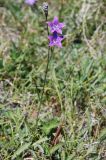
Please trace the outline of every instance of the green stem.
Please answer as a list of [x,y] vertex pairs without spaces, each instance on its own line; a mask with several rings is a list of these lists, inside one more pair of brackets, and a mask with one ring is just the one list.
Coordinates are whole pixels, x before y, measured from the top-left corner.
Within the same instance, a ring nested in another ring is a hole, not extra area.
[[[47,63],[45,73],[44,82],[42,91],[40,99],[40,103],[39,104],[37,117],[36,122],[36,126],[37,126],[39,118],[40,110],[41,112],[41,107],[43,99],[43,95],[44,95],[45,88],[47,77],[48,70],[49,68],[49,64],[51,59],[50,56],[51,58],[50,53],[51,50],[49,46],[48,45],[48,50]],[[49,35],[49,33],[48,24],[46,30],[47,28],[47,35]],[[46,23],[47,21],[47,16],[46,18]]]

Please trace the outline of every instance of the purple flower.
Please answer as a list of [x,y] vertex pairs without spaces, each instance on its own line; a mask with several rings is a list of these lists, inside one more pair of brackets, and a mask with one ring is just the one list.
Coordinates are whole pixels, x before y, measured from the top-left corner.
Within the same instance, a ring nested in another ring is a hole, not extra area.
[[56,33],[58,32],[53,32],[53,35],[48,36],[48,37],[50,41],[49,45],[50,47],[54,46],[58,46],[58,47],[62,48],[62,46],[61,41],[65,38],[62,36],[60,36]]
[[51,22],[47,22],[47,23],[50,28],[50,32],[52,33],[56,31],[57,33],[62,34],[62,28],[66,25],[63,23],[59,23],[58,18],[59,17],[54,17],[54,20]]
[[38,0],[25,0],[25,3],[31,6],[35,4],[37,1]]

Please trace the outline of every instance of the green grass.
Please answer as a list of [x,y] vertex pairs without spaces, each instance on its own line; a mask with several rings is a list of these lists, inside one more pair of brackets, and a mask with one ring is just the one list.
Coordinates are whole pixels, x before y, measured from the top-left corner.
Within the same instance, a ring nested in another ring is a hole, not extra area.
[[[45,88],[40,111],[38,124],[36,123],[40,100],[38,96],[42,94],[42,89],[44,81],[45,71],[47,60],[47,53],[48,43],[45,22],[45,18],[41,7],[32,11],[30,7],[26,6],[21,0],[16,2],[12,0],[6,1],[0,0],[0,160],[10,160],[14,159],[19,160],[27,159],[29,157],[35,160],[106,160],[106,31],[105,16],[106,4],[105,0],[89,0],[86,2],[83,0],[64,0],[64,4],[62,6],[62,1],[57,0],[51,1],[48,0],[49,6],[49,20],[52,20],[54,16],[58,15],[60,20],[65,22],[66,26],[63,33],[66,37],[63,43],[63,49],[54,48],[49,66]],[[63,125],[56,145],[51,144],[59,126]],[[39,0],[39,6],[42,5],[43,0]]]

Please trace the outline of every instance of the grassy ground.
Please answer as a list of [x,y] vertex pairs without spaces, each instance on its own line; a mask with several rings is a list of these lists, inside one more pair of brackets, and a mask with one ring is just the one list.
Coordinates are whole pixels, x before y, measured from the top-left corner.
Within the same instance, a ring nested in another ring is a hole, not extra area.
[[[41,95],[44,81],[45,71],[47,60],[47,53],[48,43],[45,22],[45,18],[41,7],[43,0],[39,0],[39,8],[35,10],[27,6],[22,1],[6,0],[8,1],[0,0],[0,160],[10,160],[14,159],[19,160],[28,160],[26,159],[35,160],[106,160],[106,20],[106,0],[58,0],[48,0],[49,6],[49,20],[53,20],[54,16],[58,16],[60,20],[65,22],[66,26],[63,32],[66,38],[63,42],[63,48],[59,49],[54,47],[48,73],[41,106],[38,123],[37,120],[38,111],[40,100],[39,96]],[[59,135],[57,135],[59,130]]]

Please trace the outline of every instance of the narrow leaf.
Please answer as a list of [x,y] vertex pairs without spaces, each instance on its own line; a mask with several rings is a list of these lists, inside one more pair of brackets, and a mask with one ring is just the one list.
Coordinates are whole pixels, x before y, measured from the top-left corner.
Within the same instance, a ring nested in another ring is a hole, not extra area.
[[13,160],[18,156],[24,151],[29,148],[29,147],[31,144],[32,143],[27,143],[22,146],[13,154],[12,159]]

